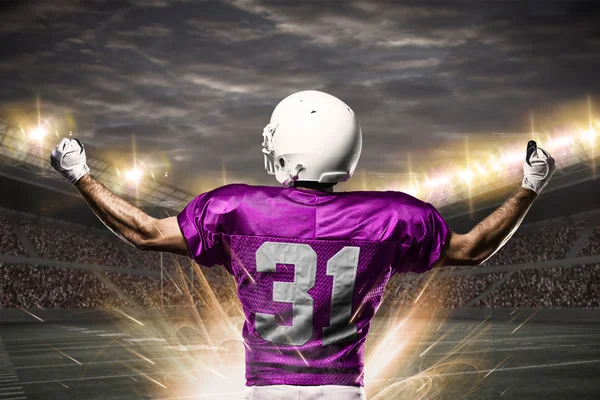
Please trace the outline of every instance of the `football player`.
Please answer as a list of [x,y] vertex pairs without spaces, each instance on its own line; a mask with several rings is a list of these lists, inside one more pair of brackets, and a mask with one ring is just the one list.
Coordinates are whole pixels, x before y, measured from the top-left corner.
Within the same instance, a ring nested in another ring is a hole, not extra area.
[[73,183],[102,222],[118,236],[138,249],[167,252],[188,256],[203,267],[221,266],[234,276],[246,320],[242,336],[246,344],[246,384],[248,399],[364,399],[363,380],[363,351],[370,323],[381,301],[385,286],[392,275],[406,272],[423,273],[439,266],[477,266],[492,256],[514,233],[534,201],[552,177],[555,168],[553,157],[530,141],[526,152],[522,185],[495,211],[466,234],[453,233],[434,206],[403,193],[391,191],[333,192],[334,184],[350,179],[355,169],[362,149],[361,127],[353,110],[338,98],[320,91],[302,91],[285,98],[276,107],[263,133],[264,168],[282,185],[275,187],[232,184],[199,195],[176,217],[155,219],[112,193],[92,176],[87,165],[84,147],[77,139],[62,139],[50,155],[53,167]]

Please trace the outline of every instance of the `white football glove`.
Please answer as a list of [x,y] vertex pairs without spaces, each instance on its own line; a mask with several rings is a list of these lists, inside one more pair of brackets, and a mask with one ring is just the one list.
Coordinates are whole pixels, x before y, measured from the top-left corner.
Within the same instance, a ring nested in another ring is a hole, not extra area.
[[57,146],[53,150],[50,158],[52,167],[60,173],[72,183],[74,184],[84,176],[90,172],[89,168],[86,163],[86,156],[83,144],[77,139],[63,138]]
[[548,152],[538,147],[534,141],[530,141],[528,144],[526,159],[523,167],[524,177],[521,187],[532,190],[539,195],[549,182],[555,170],[555,161]]

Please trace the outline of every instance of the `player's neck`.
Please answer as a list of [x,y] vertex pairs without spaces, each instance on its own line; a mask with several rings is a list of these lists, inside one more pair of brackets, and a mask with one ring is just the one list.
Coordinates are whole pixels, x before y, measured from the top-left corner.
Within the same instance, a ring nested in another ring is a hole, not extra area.
[[312,182],[302,182],[298,184],[297,183],[295,187],[299,189],[315,191],[327,193],[333,193],[334,191],[334,185],[325,185],[320,183]]

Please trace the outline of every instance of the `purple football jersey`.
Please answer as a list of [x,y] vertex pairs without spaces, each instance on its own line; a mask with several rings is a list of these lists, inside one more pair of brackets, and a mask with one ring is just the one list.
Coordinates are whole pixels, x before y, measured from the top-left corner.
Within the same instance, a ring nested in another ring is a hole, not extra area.
[[189,245],[190,255],[200,266],[223,265],[236,279],[239,297],[247,320],[243,329],[243,337],[246,343],[246,377],[248,386],[279,385],[340,385],[363,386],[363,353],[370,322],[380,304],[385,286],[392,274],[406,272],[424,273],[435,264],[450,233],[448,226],[433,206],[400,192],[354,192],[326,193],[301,189],[234,184],[222,187],[196,197],[178,216],[179,225]]

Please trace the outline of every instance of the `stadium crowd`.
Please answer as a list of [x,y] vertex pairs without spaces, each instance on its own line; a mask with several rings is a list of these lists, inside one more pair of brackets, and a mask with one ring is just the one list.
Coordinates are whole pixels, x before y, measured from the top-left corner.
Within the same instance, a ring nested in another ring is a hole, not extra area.
[[600,220],[596,226],[591,236],[587,242],[585,246],[580,253],[580,256],[596,255],[600,254]]
[[[201,268],[185,257],[163,254],[164,276],[162,295],[159,275],[147,276],[102,272],[97,266],[89,270],[23,265],[0,264],[0,307],[45,308],[108,308],[142,307],[153,308],[162,305],[181,305],[185,304],[210,305],[217,299],[221,302],[237,303],[233,278],[222,268]],[[600,265],[520,270],[508,276],[505,283],[496,288],[489,287],[504,277],[506,273],[486,273],[445,276],[446,270],[419,276],[395,275],[386,288],[383,307],[410,306],[451,308],[468,306],[489,288],[492,292],[476,302],[476,307],[600,307],[599,285]],[[117,239],[88,230],[72,229],[62,226],[21,222],[22,229],[41,258],[76,263],[160,271],[161,253],[142,252],[121,242]],[[487,262],[487,266],[516,264],[562,258],[566,255],[577,239],[584,226],[584,221],[569,221],[550,225],[532,227],[517,233],[500,252]],[[27,252],[15,233],[13,223],[0,217],[0,254],[27,256]],[[600,222],[581,253],[581,255],[600,254]],[[193,286],[190,277],[196,282]]]
[[579,220],[574,221],[568,221],[552,225],[539,226],[532,229],[517,231],[506,244],[491,258],[485,262],[484,266],[491,266],[508,265],[529,263],[564,258],[575,243],[585,225],[585,221]]
[[488,273],[490,274],[471,275],[444,277],[426,276],[409,279],[403,276],[394,276],[387,286],[387,303],[383,306],[405,306],[410,307],[414,306],[432,308],[454,308],[467,306],[474,299],[482,293],[494,282],[500,279],[503,274],[497,273]]
[[[23,230],[41,257],[46,259],[127,268],[141,268],[151,270],[160,270],[161,262],[160,253],[142,252],[114,237],[99,234],[89,230],[70,230],[62,227],[43,224],[21,223]],[[563,222],[552,225],[533,227],[526,230],[518,231],[504,247],[483,265],[487,266],[512,265],[564,258],[576,241],[584,226],[586,221],[577,220]],[[0,254],[17,255],[25,255],[26,252],[14,233],[8,221],[0,219]],[[600,254],[600,222],[580,254],[589,255]],[[169,256],[163,256],[162,262],[165,270],[173,270],[190,262],[184,257]]]
[[[163,282],[162,301],[160,279],[156,277],[110,273],[74,269],[25,265],[10,265],[0,263],[0,308],[126,308],[130,307],[157,308],[161,306],[186,305],[211,306],[216,298],[220,303],[235,302],[236,292],[233,279],[221,268],[195,270],[203,276],[192,285],[188,275],[184,271],[166,274]],[[475,307],[512,308],[600,308],[600,264],[595,265],[521,270],[514,273],[501,285],[476,303]],[[454,308],[467,306],[493,284],[503,278],[503,273],[482,274],[444,277],[427,277],[412,279],[400,276],[394,277],[387,286],[383,305],[384,309],[403,307]]]
[[11,225],[6,219],[0,218],[0,254],[9,255],[27,255],[22,245],[15,234]]
[[477,302],[474,306],[481,307],[504,308],[600,308],[600,264],[595,265],[584,265],[567,267],[520,270],[511,275],[504,284]]
[[111,266],[117,266],[125,268],[133,268],[135,267],[123,254],[118,248],[116,240],[84,231],[72,230],[65,229],[55,226],[51,226],[39,224],[22,223],[22,228],[34,246],[41,258],[53,260]]
[[189,305],[193,302],[198,305],[211,304],[213,295],[220,301],[227,302],[233,294],[233,281],[222,280],[217,284],[214,276],[210,286],[212,296],[201,282],[192,287],[189,279],[182,274],[176,273],[166,275],[163,281],[162,297],[160,278],[135,275],[108,273],[97,270],[92,271],[75,269],[26,265],[12,265],[0,263],[0,308],[159,308],[160,306]]

